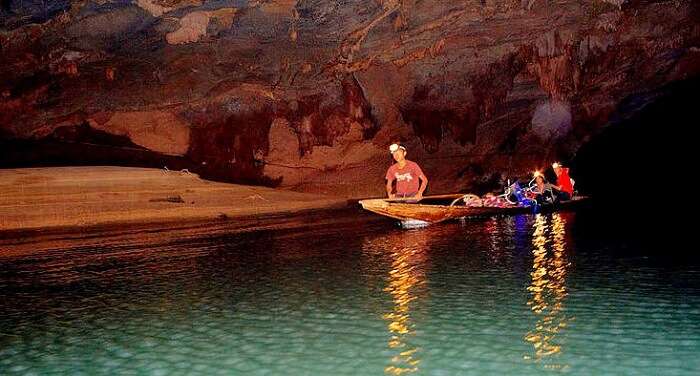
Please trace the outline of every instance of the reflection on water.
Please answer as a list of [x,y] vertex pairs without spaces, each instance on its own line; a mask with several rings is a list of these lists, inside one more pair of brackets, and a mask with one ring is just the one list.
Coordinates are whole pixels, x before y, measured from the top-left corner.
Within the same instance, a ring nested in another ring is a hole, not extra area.
[[419,356],[420,350],[417,346],[412,346],[410,338],[415,335],[415,328],[411,318],[411,306],[418,297],[415,290],[425,283],[425,266],[428,249],[429,232],[422,230],[393,233],[389,235],[365,241],[363,247],[367,250],[375,249],[381,244],[380,248],[386,249],[390,258],[391,266],[388,277],[388,285],[384,290],[392,296],[393,310],[382,316],[387,322],[387,327],[391,337],[387,345],[392,353],[390,363],[385,369],[386,374],[399,375],[418,371],[420,361]]
[[555,356],[560,356],[563,350],[563,342],[560,337],[567,324],[573,318],[565,316],[564,309],[564,303],[568,294],[566,284],[567,271],[570,264],[567,260],[565,243],[566,227],[565,219],[560,214],[554,214],[550,217],[536,215],[532,240],[534,256],[531,275],[531,284],[527,289],[530,293],[528,304],[531,310],[537,319],[535,327],[525,335],[524,339],[534,347],[534,356],[525,355],[525,359],[543,363],[546,368],[555,369],[567,369],[567,365],[557,363]]
[[[368,223],[351,216],[308,228],[237,234],[218,231],[210,236],[184,236],[179,229],[161,241],[155,235],[142,244],[136,239],[97,239],[40,251],[0,252],[0,375],[158,375],[363,375],[392,374],[533,376],[552,371],[588,375],[697,375],[700,362],[700,259],[690,249],[647,251],[626,239],[610,240],[608,232],[597,236],[597,217],[564,213],[556,215],[477,218],[409,231],[397,230],[391,222]],[[693,257],[674,258],[669,251],[682,251]]]

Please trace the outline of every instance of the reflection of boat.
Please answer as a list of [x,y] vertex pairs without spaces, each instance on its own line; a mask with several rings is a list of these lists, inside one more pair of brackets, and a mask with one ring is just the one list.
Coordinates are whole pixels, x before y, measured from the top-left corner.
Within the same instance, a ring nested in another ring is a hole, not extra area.
[[[505,214],[532,213],[534,207],[513,205],[505,205],[491,206],[487,204],[479,205],[458,205],[458,201],[466,195],[462,194],[447,194],[449,195],[426,196],[417,203],[404,199],[369,199],[359,201],[363,208],[369,211],[405,222],[416,224],[423,224],[436,223],[452,219],[474,216]],[[555,205],[540,207],[540,211],[553,211],[572,208],[588,199],[584,196],[577,196],[571,200],[562,202]]]
[[535,217],[534,231],[532,240],[534,257],[531,275],[532,279],[530,285],[527,289],[530,293],[528,304],[537,321],[532,329],[524,337],[525,341],[532,345],[534,353],[529,355],[524,358],[542,364],[545,368],[563,370],[568,369],[568,365],[560,363],[565,339],[563,335],[569,323],[573,318],[567,315],[564,305],[568,292],[566,280],[570,264],[567,260],[565,240],[566,226],[566,219],[557,213],[551,216],[551,222],[544,216],[539,215]]

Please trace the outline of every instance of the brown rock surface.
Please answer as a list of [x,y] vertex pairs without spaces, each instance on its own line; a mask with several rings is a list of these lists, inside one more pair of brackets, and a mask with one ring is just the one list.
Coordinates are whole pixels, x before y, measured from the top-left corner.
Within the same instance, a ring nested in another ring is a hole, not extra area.
[[403,140],[409,146],[409,157],[421,163],[431,179],[431,193],[467,189],[505,174],[520,174],[558,158],[567,158],[614,119],[629,116],[659,95],[669,83],[698,77],[700,70],[700,2],[687,0],[532,1],[308,0],[225,0],[54,1],[47,5],[9,0],[0,8],[0,137],[7,139],[56,139],[66,127],[89,127],[129,138],[132,143],[163,154],[183,155],[194,170],[219,179],[282,186],[315,193],[330,192],[354,197],[381,194],[383,173],[390,162],[385,148],[392,140]]
[[89,121],[90,126],[95,129],[102,130],[115,135],[126,136],[135,144],[167,155],[183,155],[187,152],[189,145],[189,129],[188,125],[171,113],[163,111],[141,111],[137,112],[118,112],[111,116],[106,122],[94,121]]

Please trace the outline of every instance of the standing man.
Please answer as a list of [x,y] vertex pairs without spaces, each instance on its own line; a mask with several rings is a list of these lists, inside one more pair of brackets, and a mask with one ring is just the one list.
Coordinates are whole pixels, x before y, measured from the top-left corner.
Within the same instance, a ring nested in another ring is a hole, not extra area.
[[[396,163],[389,168],[386,174],[386,178],[387,182],[386,186],[387,194],[390,199],[397,198],[412,198],[418,201],[422,199],[423,194],[426,189],[428,181],[418,164],[405,158],[407,152],[404,146],[397,144],[391,144],[389,149]],[[394,181],[396,181],[396,191],[392,194]]]

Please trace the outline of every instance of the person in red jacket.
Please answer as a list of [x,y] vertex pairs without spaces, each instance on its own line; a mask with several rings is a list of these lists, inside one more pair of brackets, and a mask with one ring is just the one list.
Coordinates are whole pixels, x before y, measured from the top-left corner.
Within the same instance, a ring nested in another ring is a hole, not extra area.
[[[389,168],[386,174],[386,178],[387,182],[386,187],[387,194],[389,198],[412,198],[416,201],[420,201],[427,186],[428,180],[421,169],[416,163],[405,158],[406,154],[406,148],[398,144],[392,144],[389,149],[396,163]],[[396,182],[396,189],[394,193],[393,189],[393,183]]]
[[573,188],[572,180],[569,175],[569,169],[564,167],[560,163],[556,162],[551,165],[557,177],[557,182],[555,186],[558,192],[557,195],[560,201],[565,201],[571,199],[574,191]]

